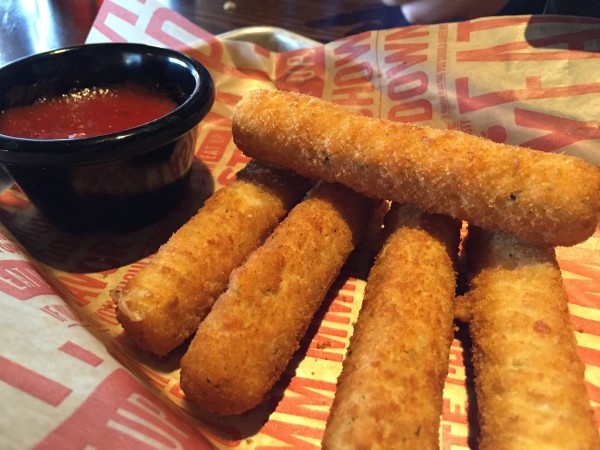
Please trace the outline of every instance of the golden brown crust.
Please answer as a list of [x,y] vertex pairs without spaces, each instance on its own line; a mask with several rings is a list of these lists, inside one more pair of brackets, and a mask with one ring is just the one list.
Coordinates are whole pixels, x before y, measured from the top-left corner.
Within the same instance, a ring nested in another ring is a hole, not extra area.
[[226,292],[219,297],[211,312],[201,324],[188,350],[181,361],[181,386],[188,400],[207,410],[221,415],[238,414],[257,406],[280,376],[296,350],[313,316],[339,272],[344,262],[360,238],[369,216],[371,201],[340,186],[319,183],[303,201],[296,206],[261,247],[251,254],[247,261],[233,272]]
[[438,215],[430,215],[410,206],[399,207],[395,204],[386,218],[386,228],[391,233],[385,242],[369,275],[362,308],[353,334],[323,439],[323,449],[439,449],[439,423],[442,410],[442,391],[448,368],[449,351],[453,336],[453,305],[456,280],[453,261],[458,251],[460,222]]
[[196,331],[198,325],[208,312],[214,301],[226,288],[229,275],[234,268],[240,265],[250,252],[260,245],[287,212],[304,194],[310,185],[307,181],[288,170],[253,161],[238,173],[237,180],[213,194],[195,216],[180,228],[158,251],[152,258],[149,264],[134,277],[123,288],[113,290],[110,295],[117,304],[117,317],[127,335],[141,347],[159,355],[165,355],[182,343]]
[[448,131],[368,118],[317,98],[291,92],[258,90],[250,92],[236,105],[233,122],[234,139],[239,148],[248,155],[283,165],[303,175],[341,183],[369,196],[417,205],[429,212],[446,214],[487,228],[502,230],[536,242],[558,245],[573,245],[593,235],[598,220],[600,204],[600,170],[578,158],[559,154],[551,154],[497,143],[456,131]]
[[457,296],[455,300],[455,319],[462,322],[467,323],[469,322],[471,316],[472,300],[470,293],[466,291],[466,293]]
[[473,341],[473,359],[480,428],[480,449],[565,449],[600,449],[600,440],[584,382],[584,367],[577,354],[577,346],[570,320],[566,294],[552,248],[536,245],[499,232],[489,232],[470,227],[466,245],[471,274],[470,300],[471,304],[470,328]]

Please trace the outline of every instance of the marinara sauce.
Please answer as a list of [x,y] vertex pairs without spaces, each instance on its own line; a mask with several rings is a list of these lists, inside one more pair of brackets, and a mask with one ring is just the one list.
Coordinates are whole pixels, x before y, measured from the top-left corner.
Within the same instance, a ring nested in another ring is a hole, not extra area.
[[41,98],[30,105],[12,107],[0,113],[0,134],[31,139],[68,139],[89,137],[117,132],[132,128],[154,120],[174,110],[178,105],[164,94],[141,84],[128,83],[106,88],[86,88],[51,98]]

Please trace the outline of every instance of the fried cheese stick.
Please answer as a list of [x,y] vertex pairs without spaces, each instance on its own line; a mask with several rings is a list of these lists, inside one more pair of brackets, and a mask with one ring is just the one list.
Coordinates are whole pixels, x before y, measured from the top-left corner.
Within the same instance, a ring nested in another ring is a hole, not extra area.
[[226,288],[230,272],[242,263],[249,253],[261,244],[284,216],[302,197],[310,187],[308,181],[286,169],[255,161],[251,162],[238,173],[235,181],[214,193],[205,203],[198,213],[171,236],[152,258],[148,265],[126,283],[125,287],[112,290],[111,295],[117,306],[117,317],[127,335],[141,347],[161,356],[165,355],[181,344],[194,333],[216,299]]
[[303,94],[269,90],[256,90],[246,94],[234,109],[233,134],[235,143],[245,154],[289,167],[302,175],[340,183],[368,196],[416,205],[431,213],[446,214],[486,228],[503,230],[536,242],[557,245],[573,245],[593,235],[598,220],[600,204],[600,169],[572,156],[553,154],[497,143],[461,132],[422,127],[366,117],[329,102]]
[[459,234],[461,223],[446,216],[428,214],[413,206],[394,204],[386,217],[385,228],[390,233],[378,255],[368,277],[363,303],[338,383],[334,400],[323,438],[323,448],[327,450],[348,449],[439,449],[439,426],[442,409],[442,392],[448,369],[449,350],[453,337],[453,306],[456,283],[454,264],[458,251]]
[[319,183],[289,214],[262,246],[252,253],[244,264],[233,271],[227,291],[219,297],[210,313],[200,325],[188,350],[181,361],[181,386],[188,400],[211,412],[222,415],[240,414],[258,405],[281,375],[295,352],[313,317],[348,256],[361,238],[372,208],[372,201],[341,186]]
[[501,232],[492,232],[470,227],[465,247],[469,264],[471,317],[469,322],[473,344],[473,359],[480,431],[480,449],[600,449],[600,440],[584,381],[584,366],[578,356],[576,342],[568,311],[568,300],[553,248],[536,245]]

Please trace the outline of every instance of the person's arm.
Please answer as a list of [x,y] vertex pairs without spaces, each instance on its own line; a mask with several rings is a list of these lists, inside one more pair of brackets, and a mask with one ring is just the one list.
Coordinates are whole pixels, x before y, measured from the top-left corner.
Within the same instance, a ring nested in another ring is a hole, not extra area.
[[457,0],[453,1],[441,0],[382,0],[385,5],[392,6],[400,6],[403,14],[408,22],[416,24],[435,23],[447,21],[455,19],[471,19],[495,14],[508,4],[508,0]]

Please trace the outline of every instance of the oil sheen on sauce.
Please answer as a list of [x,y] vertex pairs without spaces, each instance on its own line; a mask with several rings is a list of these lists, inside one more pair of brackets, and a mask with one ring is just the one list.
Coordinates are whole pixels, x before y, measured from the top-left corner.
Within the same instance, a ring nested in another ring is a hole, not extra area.
[[107,88],[93,87],[74,91],[53,98],[41,98],[29,105],[12,107],[0,112],[0,134],[17,137],[33,139],[69,139],[82,138],[113,133],[129,129],[149,122],[165,115],[178,107],[175,102],[159,91],[140,84],[127,83]]

